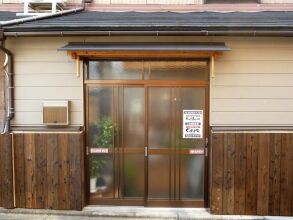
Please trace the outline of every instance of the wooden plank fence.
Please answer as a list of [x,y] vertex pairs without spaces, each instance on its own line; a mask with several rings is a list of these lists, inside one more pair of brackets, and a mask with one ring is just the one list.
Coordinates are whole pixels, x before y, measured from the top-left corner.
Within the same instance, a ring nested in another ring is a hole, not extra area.
[[13,197],[13,190],[12,159],[12,154],[11,147],[12,139],[10,134],[6,134],[8,135],[0,135],[0,207],[11,208],[15,207],[14,206]]
[[15,152],[15,164],[16,188],[16,207],[28,208],[49,209],[76,210],[81,210],[84,205],[84,187],[83,172],[84,168],[83,163],[84,158],[83,149],[83,133],[18,133],[14,134]]
[[[14,147],[15,187],[15,204],[17,208],[59,209],[68,210],[81,210],[84,206],[85,199],[84,186],[84,163],[83,133],[17,133],[13,135]],[[13,191],[12,182],[13,178],[12,173],[12,148],[11,135],[0,135],[0,207],[13,208]]]
[[293,133],[276,133],[226,132],[216,132],[212,134],[212,149],[211,212],[214,214],[234,214],[257,215],[272,215],[293,216]]

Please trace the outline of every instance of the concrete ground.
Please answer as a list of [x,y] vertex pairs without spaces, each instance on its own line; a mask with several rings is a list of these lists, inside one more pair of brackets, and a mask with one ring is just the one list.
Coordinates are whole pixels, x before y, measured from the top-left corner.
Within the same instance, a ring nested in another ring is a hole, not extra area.
[[13,209],[9,210],[0,208],[0,220],[90,220],[94,219],[98,220],[103,219],[107,220],[114,219],[112,220],[129,219],[150,219],[154,220],[161,219],[175,219],[190,220],[192,219],[199,220],[257,220],[261,219],[266,220],[293,220],[293,217],[285,217],[277,216],[279,217],[259,216],[243,216],[221,215],[211,215],[208,209],[184,208],[151,208],[137,207],[133,207],[103,206],[88,206],[82,211],[57,211],[51,210],[29,209]]

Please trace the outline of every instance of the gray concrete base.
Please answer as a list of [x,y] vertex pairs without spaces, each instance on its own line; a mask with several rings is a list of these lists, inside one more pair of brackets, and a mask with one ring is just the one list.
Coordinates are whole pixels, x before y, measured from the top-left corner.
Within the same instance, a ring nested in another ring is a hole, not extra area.
[[58,211],[54,210],[32,209],[6,209],[0,208],[0,220],[82,220],[103,219],[107,220],[114,219],[116,220],[121,219],[150,219],[154,220],[158,219],[176,219],[189,220],[193,219],[198,220],[260,220],[258,219],[274,220],[278,219],[279,220],[293,220],[293,218],[289,217],[277,217],[255,216],[224,215],[214,215],[210,214],[208,209],[192,208],[151,208],[139,207],[117,206],[86,206],[83,211]]

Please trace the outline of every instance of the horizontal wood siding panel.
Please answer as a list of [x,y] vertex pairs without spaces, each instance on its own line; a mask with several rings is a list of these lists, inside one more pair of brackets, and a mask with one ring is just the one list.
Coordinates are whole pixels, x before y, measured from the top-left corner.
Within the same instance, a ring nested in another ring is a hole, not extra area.
[[70,41],[76,41],[76,38],[67,37],[65,38],[49,38],[37,37],[33,39],[31,38],[8,38],[6,46],[11,50],[14,55],[15,93],[15,118],[12,122],[12,125],[18,126],[33,125],[42,125],[41,111],[42,101],[49,100],[70,100],[72,104],[71,110],[72,114],[71,121],[73,125],[83,125],[83,73],[80,78],[76,77],[76,68],[75,61],[65,52],[58,51],[58,49]]
[[277,61],[261,61],[257,60],[239,61],[238,60],[234,61],[230,61],[216,60],[215,65],[215,75],[218,76],[222,74],[235,74],[237,77],[237,74],[261,74],[265,76],[267,74],[293,74],[293,63],[290,61],[283,61],[285,60]]
[[277,124],[281,126],[292,126],[293,122],[292,112],[214,112],[212,116],[213,124],[214,125],[224,125],[243,126],[241,125],[250,126],[269,126],[269,125],[273,126]]
[[15,98],[18,99],[55,99],[59,100],[63,98],[64,99],[77,99],[81,100],[83,97],[83,88],[81,87],[43,87],[37,86],[39,87],[18,87],[15,91]]
[[35,49],[31,48],[33,49],[27,50],[28,49],[21,50],[23,49],[18,49],[16,53],[14,53],[14,58],[15,62],[24,61],[30,62],[33,61],[37,61],[48,62],[46,61],[53,62],[67,62],[72,61],[72,57],[68,56],[66,52],[61,52],[56,50],[59,48],[45,50]]
[[288,98],[293,99],[293,87],[268,87],[248,86],[214,86],[212,95],[213,94],[212,98],[233,98],[244,99],[242,98],[249,99],[247,98],[254,99],[265,99],[269,98],[274,99],[285,99],[283,98],[290,99]]
[[[211,187],[211,212],[214,214],[233,214],[237,215],[241,214],[254,215],[293,216],[292,206],[293,196],[292,178],[293,172],[293,152],[292,148],[293,138],[293,133],[277,133],[265,131],[261,133],[255,133],[243,131],[235,133],[227,131],[212,133],[212,171],[211,175],[213,180]],[[224,158],[224,165],[220,166],[219,162]],[[222,189],[217,183],[224,184]]]
[[234,99],[215,99],[213,100],[212,111],[216,111],[220,112],[224,111],[231,112],[232,109],[233,111],[234,112],[269,112],[267,111],[276,112],[293,112],[293,99],[238,99],[232,98]]
[[[36,126],[43,125],[42,122],[42,112],[17,112],[17,113],[12,121],[12,124],[15,125],[20,125],[20,124],[24,126],[28,125],[29,126]],[[80,116],[81,113],[82,115],[82,112],[71,112],[71,120],[70,124],[73,125],[79,125],[79,126],[83,124],[83,120]]]
[[46,76],[52,74],[54,75],[59,74],[71,74],[75,75],[76,71],[75,62],[71,60],[72,61],[64,62],[60,61],[56,61],[48,62],[50,61],[42,62],[27,61],[19,62],[21,61],[16,62],[15,67],[15,76],[17,77],[20,75],[32,75],[36,77],[37,76],[44,75]]
[[[285,111],[290,111],[286,104],[274,105],[265,104],[267,99],[280,100],[289,99],[293,99],[292,93],[293,87],[292,82],[293,68],[292,59],[293,41],[291,38],[265,37],[194,37],[190,36],[182,37],[160,37],[156,38],[150,37],[65,37],[61,38],[39,37],[32,39],[23,37],[17,38],[9,38],[7,41],[7,46],[16,55],[15,59],[16,87],[16,100],[39,99],[68,99],[82,100],[82,88],[83,80],[74,78],[75,68],[75,62],[64,52],[56,50],[69,42],[79,41],[92,42],[181,42],[185,41],[192,42],[225,42],[233,51],[222,54],[224,55],[216,59],[215,68],[215,78],[211,79],[211,125],[243,124],[232,114],[230,118],[218,118],[217,112],[226,111],[235,112],[239,111],[240,106],[236,103],[232,105],[228,100],[226,107],[224,101],[222,105],[212,104],[219,99],[233,99],[237,100],[242,99],[253,100],[257,99],[262,103],[259,107],[255,106],[253,101],[247,101],[242,111],[252,112],[259,112],[254,114],[255,118],[262,125],[281,125],[285,123],[276,120],[271,120],[261,116],[262,109],[268,107],[266,112]],[[73,90],[75,89],[67,86],[79,86],[75,93],[65,91],[61,94],[58,86]],[[52,85],[56,85],[55,93],[49,89]],[[84,117],[81,111],[79,117],[79,122]],[[19,120],[17,125],[22,125],[27,124]],[[32,87],[32,89],[26,92],[27,86]],[[23,94],[31,94],[29,98]],[[43,90],[38,87],[44,86]],[[44,91],[48,88],[48,93]],[[72,72],[72,78],[69,76]],[[33,77],[36,75],[40,77]]]
[[76,87],[81,86],[80,83],[80,79],[76,77],[75,73],[63,74],[58,74],[60,73],[56,74],[50,74],[44,75],[46,74],[32,75],[27,75],[23,74],[17,75],[15,77],[15,86],[18,87],[18,86],[25,87],[38,87],[42,86],[47,87],[61,87],[59,86],[66,87],[70,87],[74,86]]
[[[15,144],[15,162],[17,165],[15,170],[16,174],[21,174],[18,178],[19,181],[25,183],[17,185],[16,190],[17,194],[17,198],[16,204],[18,208],[31,208],[73,210],[82,210],[84,203],[84,193],[83,178],[84,166],[81,159],[83,156],[83,133],[63,133],[59,134],[55,133],[18,133],[14,134]],[[23,168],[25,171],[22,175]]]
[[[16,101],[15,106],[16,112],[42,112],[42,102],[45,101],[49,101],[51,100],[38,99],[34,100],[28,99],[25,99],[21,100],[17,100],[17,103]],[[71,112],[82,112],[83,110],[83,105],[82,100],[70,100],[70,108]],[[55,98],[54,100],[56,101]],[[64,99],[59,99],[62,100]]]
[[236,74],[230,73],[232,74],[220,74],[215,77],[213,81],[213,85],[216,86],[246,86],[253,87],[251,86],[268,87],[292,87],[293,85],[293,73],[289,74],[256,74],[258,73],[252,74]]
[[239,126],[244,125],[265,125],[269,126],[274,125],[279,126],[286,125],[293,126],[293,120],[290,120],[293,110],[292,99],[293,83],[293,66],[292,62],[293,57],[291,51],[293,47],[293,40],[285,37],[283,41],[278,38],[247,38],[243,37],[237,38],[223,38],[223,39],[232,50],[231,52],[224,53],[222,57],[216,59],[215,66],[215,78],[211,78],[211,118],[210,123],[213,125],[235,125]]
[[[257,48],[257,50],[251,46],[250,48],[238,48],[227,53],[223,56],[218,59],[221,61],[235,61],[233,60],[240,61],[245,61],[249,60],[256,61],[292,61],[293,57],[290,49],[286,48],[283,48],[272,51],[272,49],[270,48]],[[231,47],[233,46],[232,44]]]

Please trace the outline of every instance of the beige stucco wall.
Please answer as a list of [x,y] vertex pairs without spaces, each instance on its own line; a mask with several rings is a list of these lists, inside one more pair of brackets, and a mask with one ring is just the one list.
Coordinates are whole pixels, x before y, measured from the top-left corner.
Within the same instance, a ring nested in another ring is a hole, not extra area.
[[293,38],[278,38],[210,37],[206,38],[186,37],[157,37],[153,38],[125,37],[106,37],[46,38],[25,38],[20,37],[7,39],[7,45],[15,55],[15,90],[16,116],[12,123],[16,125],[41,125],[41,100],[58,100],[68,99],[72,101],[72,125],[83,125],[83,79],[75,77],[75,62],[64,52],[57,52],[58,48],[71,41],[86,41],[105,42],[118,41],[125,42],[146,41],[193,42],[206,41],[225,42],[232,50],[216,60],[215,67],[215,77],[211,78],[210,105],[210,124],[216,126],[278,126],[293,125]]

